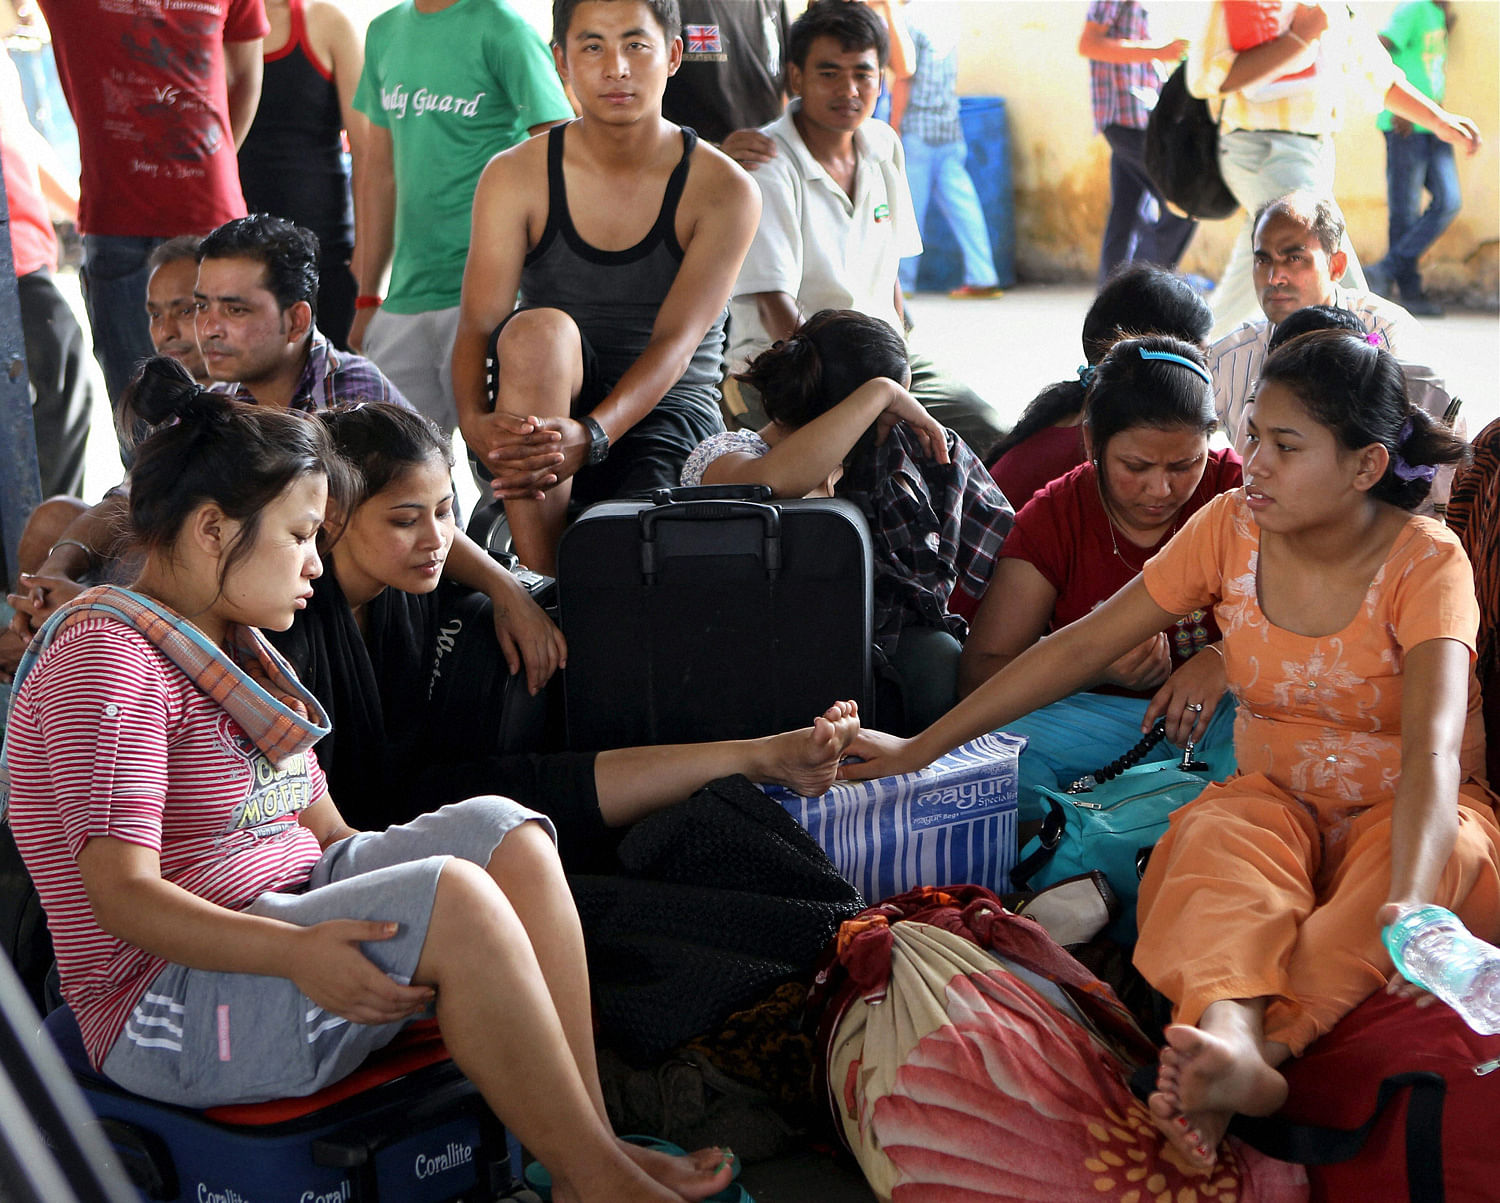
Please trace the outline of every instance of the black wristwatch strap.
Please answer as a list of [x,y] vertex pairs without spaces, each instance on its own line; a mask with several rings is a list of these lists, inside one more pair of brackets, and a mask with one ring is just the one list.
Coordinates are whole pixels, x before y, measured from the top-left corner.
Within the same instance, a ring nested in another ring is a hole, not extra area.
[[587,459],[587,463],[591,465],[601,463],[607,458],[610,448],[610,439],[602,426],[593,416],[585,416],[580,420],[589,432],[591,440]]

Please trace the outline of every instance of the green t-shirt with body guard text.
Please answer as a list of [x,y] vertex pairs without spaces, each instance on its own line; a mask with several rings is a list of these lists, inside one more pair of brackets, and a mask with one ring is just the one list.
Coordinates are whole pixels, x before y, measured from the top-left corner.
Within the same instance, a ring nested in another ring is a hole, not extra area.
[[392,134],[396,199],[393,264],[384,307],[393,313],[412,314],[457,306],[469,241],[472,200],[478,178],[490,158],[527,138],[529,128],[573,117],[548,48],[539,33],[502,0],[461,0],[438,12],[420,12],[408,0],[372,20],[366,39],[366,60],[355,97],[355,107]]

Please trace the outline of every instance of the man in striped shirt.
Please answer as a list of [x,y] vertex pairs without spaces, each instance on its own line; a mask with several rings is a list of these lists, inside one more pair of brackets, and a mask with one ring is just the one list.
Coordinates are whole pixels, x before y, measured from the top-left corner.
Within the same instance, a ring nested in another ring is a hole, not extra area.
[[406,400],[370,358],[336,350],[314,325],[318,282],[318,242],[310,232],[284,219],[262,213],[227,222],[201,240],[198,256],[196,335],[209,377],[239,401],[309,412],[342,404],[383,401],[409,407]]
[[[197,249],[196,340],[213,387],[247,403],[311,412],[344,404],[384,401],[410,408],[408,402],[370,359],[337,350],[313,325],[318,283],[316,239],[309,232],[282,218],[257,213],[225,223],[202,240]],[[88,510],[40,506],[22,535],[22,574],[7,601],[15,611],[8,638],[0,639],[0,682],[14,670],[22,646],[56,608],[93,579],[110,579],[128,499],[128,479]],[[168,327],[152,320],[151,334],[157,349],[193,369],[184,351],[171,349]],[[49,547],[39,564],[33,557]]]
[[[1334,136],[1349,111],[1385,109],[1431,129],[1441,140],[1475,154],[1483,140],[1472,119],[1449,112],[1410,86],[1370,27],[1343,4],[1263,4],[1237,0],[1221,0],[1213,5],[1203,37],[1190,46],[1186,80],[1192,94],[1209,100],[1220,119],[1219,164],[1226,184],[1249,214],[1279,195],[1295,190],[1332,191],[1334,170]],[[1212,299],[1218,335],[1253,315],[1249,238],[1239,237]],[[1363,274],[1346,240],[1345,282],[1352,288],[1364,288]]]
[[1254,286],[1264,318],[1240,324],[1208,348],[1206,360],[1214,381],[1215,405],[1222,427],[1243,455],[1243,416],[1254,392],[1275,324],[1299,309],[1320,304],[1353,312],[1373,336],[1401,362],[1412,401],[1440,415],[1447,409],[1448,396],[1438,375],[1414,360],[1421,347],[1420,326],[1404,308],[1371,292],[1348,289],[1335,283],[1345,268],[1343,216],[1333,199],[1298,191],[1269,202],[1254,217]]

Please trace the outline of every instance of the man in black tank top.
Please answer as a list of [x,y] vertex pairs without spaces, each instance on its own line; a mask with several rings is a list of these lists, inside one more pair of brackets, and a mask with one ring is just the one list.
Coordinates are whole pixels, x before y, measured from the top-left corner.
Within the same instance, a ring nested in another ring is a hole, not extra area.
[[[684,459],[702,439],[721,429],[717,386],[723,375],[723,323],[728,297],[759,217],[759,196],[750,178],[731,161],[661,115],[662,93],[682,54],[674,0],[559,0],[555,7],[554,56],[582,111],[579,119],[495,157],[479,180],[453,363],[453,383],[461,430],[477,461],[494,476],[494,494],[504,501],[518,554],[534,570],[551,573],[570,502],[593,501],[677,484]],[[486,380],[486,355],[493,357],[493,391]]]

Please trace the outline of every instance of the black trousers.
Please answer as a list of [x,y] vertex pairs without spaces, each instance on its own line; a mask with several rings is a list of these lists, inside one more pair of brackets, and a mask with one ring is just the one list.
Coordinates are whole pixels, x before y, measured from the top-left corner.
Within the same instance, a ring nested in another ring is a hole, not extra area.
[[24,342],[33,406],[33,421],[43,497],[59,494],[82,496],[85,449],[92,412],[92,389],[88,373],[87,344],[82,330],[46,268],[17,278]]

